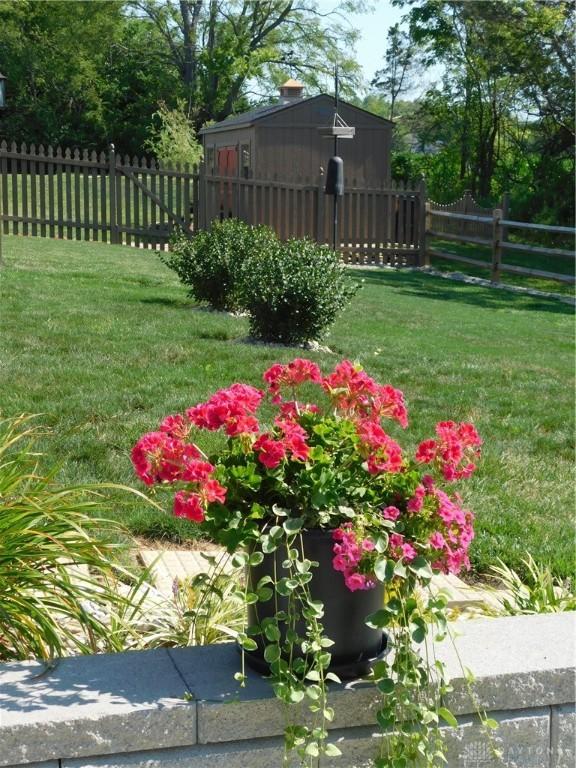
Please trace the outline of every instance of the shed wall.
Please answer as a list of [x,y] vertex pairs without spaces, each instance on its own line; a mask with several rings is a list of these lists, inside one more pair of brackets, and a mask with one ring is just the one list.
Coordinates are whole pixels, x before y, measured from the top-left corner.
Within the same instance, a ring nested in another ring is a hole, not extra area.
[[[253,125],[217,131],[204,135],[205,159],[208,160],[208,153],[211,147],[217,159],[218,148],[235,146],[239,148],[248,145],[250,149],[250,178],[288,181],[317,180],[321,167],[326,169],[328,161],[333,153],[333,140],[323,137],[318,129],[333,124],[333,100],[326,95],[313,99],[305,100],[289,108],[258,119]],[[339,108],[339,113],[348,124],[356,128],[355,138],[351,140],[339,140],[338,151],[345,164],[345,183],[349,186],[383,187],[389,184],[391,176],[390,170],[391,124],[343,102]],[[210,174],[211,169],[208,162],[207,169]]]

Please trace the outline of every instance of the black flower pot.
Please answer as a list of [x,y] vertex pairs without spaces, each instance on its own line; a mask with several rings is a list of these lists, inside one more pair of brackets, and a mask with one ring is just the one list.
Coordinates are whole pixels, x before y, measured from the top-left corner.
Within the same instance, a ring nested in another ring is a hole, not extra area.
[[[372,589],[352,592],[346,587],[342,573],[335,571],[332,564],[333,546],[332,531],[318,530],[302,532],[304,554],[309,560],[319,562],[318,566],[311,569],[313,576],[309,584],[312,599],[323,602],[324,615],[320,622],[324,628],[324,635],[335,643],[328,649],[332,657],[329,669],[343,679],[350,679],[368,674],[373,663],[386,654],[387,639],[381,630],[368,627],[365,622],[367,616],[381,608],[384,602],[384,586],[379,583]],[[285,547],[281,547],[273,553],[265,556],[262,564],[248,567],[247,577],[250,588],[254,588],[262,577],[267,576],[277,580],[288,575],[282,564],[286,557]],[[257,625],[265,618],[274,617],[276,610],[288,610],[288,598],[277,595],[277,601],[259,602],[248,606],[248,626]],[[265,646],[261,638],[255,638],[258,644],[258,650],[245,653],[248,665],[263,673],[270,671],[263,655]],[[296,626],[296,630],[301,637],[305,636],[305,625],[301,620]]]

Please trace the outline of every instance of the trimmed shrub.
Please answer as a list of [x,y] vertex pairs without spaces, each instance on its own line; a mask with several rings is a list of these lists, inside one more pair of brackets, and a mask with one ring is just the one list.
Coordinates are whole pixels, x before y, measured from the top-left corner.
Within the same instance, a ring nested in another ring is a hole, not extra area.
[[169,253],[160,255],[161,260],[178,275],[182,283],[188,287],[188,295],[199,301],[207,301],[213,309],[234,311],[240,308],[238,289],[238,279],[242,266],[257,250],[277,241],[275,234],[270,228],[264,226],[252,227],[236,219],[213,222],[209,230],[200,232],[191,239],[179,232],[172,239]]
[[250,331],[252,336],[264,341],[294,344],[321,339],[337,316],[359,287],[350,279],[340,261],[339,256],[326,246],[321,246],[310,240],[293,239],[283,243],[278,241],[265,251],[261,250],[243,263],[240,297],[242,305],[250,313]]

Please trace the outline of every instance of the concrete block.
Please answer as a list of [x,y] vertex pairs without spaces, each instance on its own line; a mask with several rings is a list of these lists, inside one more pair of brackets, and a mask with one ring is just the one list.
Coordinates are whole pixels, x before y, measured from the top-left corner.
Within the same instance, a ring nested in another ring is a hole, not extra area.
[[186,686],[165,650],[131,653],[66,658],[48,670],[35,661],[3,665],[0,669],[0,766],[86,755],[114,753],[151,747],[174,746],[195,743],[196,705],[184,700]]
[[474,689],[482,706],[489,710],[522,709],[568,703],[574,701],[576,654],[576,613],[531,615],[468,621],[459,625],[461,635],[455,639],[461,664],[453,644],[449,639],[436,647],[436,654],[446,665],[448,675],[455,680],[455,691],[448,699],[448,705],[456,714],[471,714],[473,710],[467,688],[462,682],[462,667],[470,669],[476,677]]
[[573,768],[576,763],[576,710],[574,705],[565,705],[561,706],[553,707],[551,711],[551,755],[550,768]]
[[[546,768],[549,764],[550,723],[548,707],[523,711],[501,712],[491,712],[489,716],[499,722],[499,728],[488,735],[481,728],[477,717],[459,718],[459,729],[444,729],[449,768],[527,768]],[[494,755],[493,748],[500,750],[502,755],[501,760]]]
[[33,763],[21,764],[17,766],[13,765],[6,768],[60,768],[58,761],[51,761],[49,762]]

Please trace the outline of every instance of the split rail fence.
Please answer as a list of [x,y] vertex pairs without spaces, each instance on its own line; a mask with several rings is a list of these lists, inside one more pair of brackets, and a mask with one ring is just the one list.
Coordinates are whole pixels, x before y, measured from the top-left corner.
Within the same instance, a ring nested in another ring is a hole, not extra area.
[[[503,196],[501,208],[493,209],[481,207],[467,191],[460,200],[448,205],[441,205],[431,201],[426,202],[425,251],[425,264],[429,265],[430,256],[435,256],[447,260],[490,270],[492,282],[501,282],[503,272],[531,277],[544,278],[572,284],[575,282],[576,250],[516,242],[509,239],[509,230],[515,230],[562,235],[574,242],[576,229],[569,227],[537,224],[509,219],[508,210],[508,195]],[[534,268],[523,264],[511,264],[504,261],[506,251],[531,257],[546,256],[558,265],[569,260],[571,269],[563,271],[552,271]],[[450,252],[429,246],[430,239],[474,245],[484,249],[490,249],[491,255],[490,261]]]
[[[321,243],[331,243],[332,221],[332,199],[324,195],[324,178],[297,183],[239,178],[206,174],[203,167],[163,166],[154,159],[122,157],[112,145],[107,153],[21,145],[0,144],[0,225],[3,233],[65,239],[90,240],[148,248],[165,248],[176,226],[190,234],[209,226],[212,220],[235,216],[253,224],[268,224],[283,238],[309,237]],[[385,188],[365,188],[354,183],[339,201],[338,247],[347,262],[362,264],[419,264],[423,256],[424,206],[425,188],[410,189],[401,184]]]

